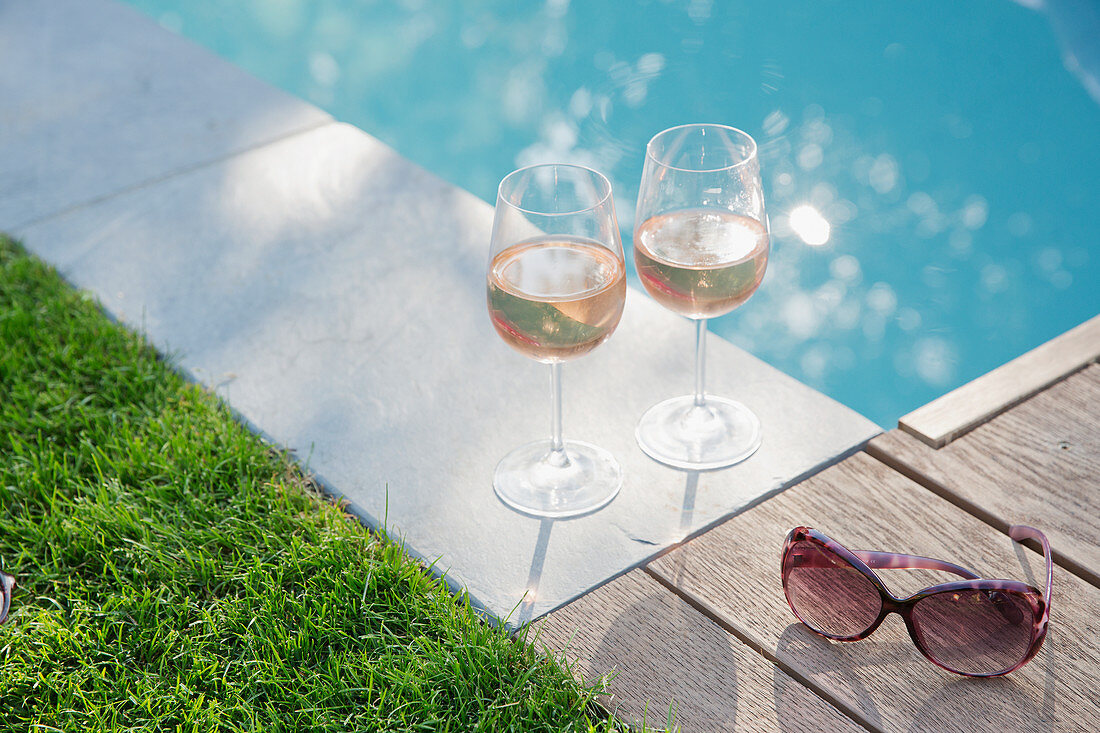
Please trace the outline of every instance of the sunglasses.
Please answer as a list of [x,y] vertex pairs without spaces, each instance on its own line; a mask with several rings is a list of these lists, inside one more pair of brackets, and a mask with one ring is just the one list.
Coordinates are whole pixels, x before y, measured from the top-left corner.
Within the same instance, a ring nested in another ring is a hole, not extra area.
[[[930,661],[951,672],[969,676],[988,677],[1003,675],[1020,668],[1038,652],[1047,631],[1052,585],[1052,558],[1049,542],[1040,530],[1019,524],[1009,528],[1009,536],[1017,542],[1031,538],[1042,544],[1046,565],[1046,594],[1020,581],[983,579],[970,569],[948,562],[904,554],[849,550],[815,529],[800,526],[788,533],[782,555],[782,582],[787,601],[798,620],[815,632],[835,641],[855,641],[868,637],[890,613],[900,614],[916,647]],[[894,597],[872,569],[922,569],[944,571],[962,576],[965,580],[933,585],[905,598]]]
[[12,592],[16,584],[14,576],[0,571],[0,596],[2,596],[2,600],[0,600],[0,623],[6,621],[9,611]]

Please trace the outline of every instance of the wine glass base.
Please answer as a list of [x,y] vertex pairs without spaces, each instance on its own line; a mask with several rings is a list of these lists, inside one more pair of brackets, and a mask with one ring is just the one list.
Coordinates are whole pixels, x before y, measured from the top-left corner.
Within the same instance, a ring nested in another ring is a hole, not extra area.
[[621,468],[609,451],[584,442],[568,440],[564,442],[566,461],[555,462],[549,439],[523,445],[507,454],[497,465],[494,475],[494,491],[504,503],[520,512],[537,517],[563,518],[589,513],[605,506],[619,493],[623,478]]
[[636,439],[639,446],[648,456],[661,463],[678,468],[692,470],[709,470],[727,467],[747,459],[760,447],[762,440],[761,424],[755,414],[741,403],[726,398],[707,396],[703,406],[695,405],[694,397],[689,395],[670,399],[654,405],[643,415],[636,428]]

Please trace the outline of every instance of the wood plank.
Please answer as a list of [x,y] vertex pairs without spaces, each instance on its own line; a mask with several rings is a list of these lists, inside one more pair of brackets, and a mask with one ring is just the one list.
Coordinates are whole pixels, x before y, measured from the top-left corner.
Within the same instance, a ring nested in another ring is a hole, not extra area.
[[[900,619],[892,615],[865,641],[845,644],[828,642],[797,623],[785,601],[779,575],[779,555],[785,534],[796,525],[812,525],[851,548],[914,553],[959,562],[989,577],[1020,578],[1035,584],[1044,574],[1042,559],[1034,552],[1011,542],[1008,537],[862,452],[721,525],[650,564],[649,569],[697,606],[816,688],[855,708],[873,727],[885,730],[923,731],[1088,730],[1100,726],[1096,673],[1100,666],[1100,590],[1056,567],[1050,630],[1038,657],[1010,676],[991,680],[973,680],[948,673],[925,660],[913,645]],[[907,594],[920,588],[929,573],[882,571],[895,592]]]
[[1100,358],[1100,314],[1071,330],[904,416],[899,421],[899,428],[932,447],[939,448],[1070,374]]
[[563,607],[532,627],[528,639],[556,654],[563,652],[576,671],[589,680],[616,671],[604,704],[625,719],[657,728],[709,731],[743,730],[764,731],[858,731],[861,727],[640,570],[635,570]]
[[1050,540],[1058,562],[1092,583],[1100,586],[1100,365],[1093,365],[1061,382],[937,451],[897,430],[873,440],[867,451],[1001,529],[1019,522],[1042,528]]

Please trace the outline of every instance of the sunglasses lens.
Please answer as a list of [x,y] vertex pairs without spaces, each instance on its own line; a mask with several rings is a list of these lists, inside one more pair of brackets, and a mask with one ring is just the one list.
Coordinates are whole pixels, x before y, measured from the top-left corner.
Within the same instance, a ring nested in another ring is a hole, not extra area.
[[968,589],[957,591],[946,591],[926,597],[915,604],[911,616],[917,636],[927,654],[945,667],[962,674],[983,675],[1002,673],[1016,667],[1026,656],[1031,644],[1034,616],[1031,604],[1025,595],[1016,592]]
[[802,541],[793,544],[785,556],[783,564],[783,581],[786,594],[792,609],[801,621],[814,630],[825,635],[844,638],[858,636],[871,627],[881,613],[882,601],[879,591],[866,576],[838,555],[812,542]]

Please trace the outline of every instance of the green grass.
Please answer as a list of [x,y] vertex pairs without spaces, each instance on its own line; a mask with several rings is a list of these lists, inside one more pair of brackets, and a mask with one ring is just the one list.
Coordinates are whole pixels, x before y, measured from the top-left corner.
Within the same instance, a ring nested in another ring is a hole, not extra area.
[[287,460],[239,425],[217,399],[179,377],[139,337],[110,322],[92,300],[66,286],[54,272],[0,236],[0,562],[18,581],[9,622],[0,627],[0,730],[49,730],[333,730],[619,730],[622,724],[603,719],[593,701],[595,691],[575,683],[566,670],[487,624],[392,542],[370,533],[317,493]]

